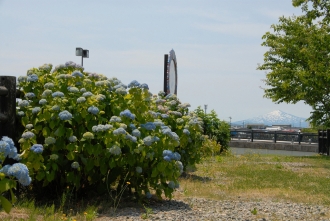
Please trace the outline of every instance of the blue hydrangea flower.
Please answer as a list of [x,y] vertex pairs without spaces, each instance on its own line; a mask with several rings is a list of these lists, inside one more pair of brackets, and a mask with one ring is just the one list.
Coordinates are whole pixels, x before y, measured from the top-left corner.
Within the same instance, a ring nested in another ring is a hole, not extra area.
[[142,173],[142,168],[138,166],[137,168],[136,166],[136,172],[138,173]]
[[65,66],[70,67],[76,67],[76,63],[71,61],[69,61],[65,63]]
[[52,108],[53,111],[59,111],[60,109],[61,108],[57,105],[54,105]]
[[126,95],[127,93],[126,89],[124,87],[120,87],[116,89],[115,92],[119,94]]
[[35,114],[39,113],[41,110],[41,108],[39,107],[35,107],[32,109],[32,113]]
[[33,128],[33,124],[27,124],[25,127],[25,128],[30,130],[31,129]]
[[17,116],[25,116],[25,113],[23,111],[19,111],[17,114],[19,115]]
[[71,136],[67,139],[72,143],[73,143],[77,141],[77,137],[75,136]]
[[26,186],[30,185],[31,181],[31,177],[29,176],[29,172],[27,166],[21,163],[16,163],[6,168],[6,171],[4,171],[6,175],[15,177],[18,181],[20,183],[24,186]]
[[51,154],[50,157],[51,160],[56,160],[60,157],[56,154]]
[[175,184],[174,181],[170,181],[168,184],[168,187],[174,189],[175,188]]
[[44,105],[48,102],[47,101],[46,99],[43,99],[39,100],[39,102],[40,105]]
[[131,123],[129,126],[132,130],[136,129],[136,126],[135,125]]
[[77,99],[77,103],[82,103],[86,101],[86,98],[84,97],[80,97],[78,98]]
[[38,81],[38,76],[36,74],[32,74],[28,76],[27,79],[28,82],[34,82]]
[[170,156],[165,156],[162,158],[166,161],[170,162],[172,160]]
[[144,124],[141,124],[141,127],[147,130],[152,130],[156,129],[156,124],[155,126],[154,122],[148,122]]
[[182,175],[183,172],[183,167],[184,169],[182,162],[180,161],[176,161],[175,163],[179,170]]
[[123,128],[119,128],[113,131],[114,136],[115,135],[126,134],[126,130]]
[[68,88],[69,92],[74,93],[79,93],[79,89],[76,87],[70,87]]
[[141,136],[141,132],[137,129],[135,129],[132,131],[132,135],[138,138],[139,137]]
[[127,134],[126,136],[126,140],[127,139],[135,143],[137,142],[137,138],[134,136],[129,135],[131,134]]
[[27,78],[27,76],[20,76],[19,75],[18,80],[19,83],[26,82]]
[[117,116],[112,116],[110,120],[110,122],[114,123],[117,122],[121,122],[121,118]]
[[95,96],[96,100],[101,101],[105,100],[106,98],[106,96],[102,94],[99,94]]
[[185,122],[184,121],[182,118],[177,118],[176,120],[177,124],[181,124]]
[[152,196],[153,195],[149,192],[146,193],[146,198],[150,199]]
[[46,89],[42,94],[41,96],[44,97],[46,97],[52,94],[52,91],[48,89]]
[[113,128],[113,126],[108,124],[104,125],[100,125],[102,124],[94,126],[92,128],[93,133],[94,132],[101,132],[106,131]]
[[121,153],[121,148],[119,146],[115,145],[113,145],[109,150],[110,153],[114,155],[120,155]]
[[140,85],[140,83],[135,80],[132,81],[132,82],[128,84],[128,86],[129,88],[134,87],[139,87]]
[[52,93],[52,97],[55,97],[53,98],[58,97],[64,97],[64,93],[59,91]]
[[153,142],[158,142],[160,140],[159,137],[155,136],[153,138]]
[[72,119],[72,114],[69,112],[65,110],[65,111],[60,112],[59,115],[58,115],[61,120],[68,120]]
[[35,134],[29,131],[27,132],[26,132],[22,134],[22,138],[27,139],[33,138],[35,135]]
[[81,95],[84,97],[89,97],[94,95],[92,93],[88,91],[89,92],[85,92]]
[[88,108],[88,112],[93,114],[96,115],[99,113],[99,109],[97,107],[93,106],[92,106]]
[[157,118],[158,116],[156,112],[149,110],[148,112],[153,118]]
[[49,82],[45,84],[44,87],[46,89],[50,89],[54,87],[54,84],[50,82]]
[[76,70],[71,74],[71,76],[76,77],[83,77],[83,75],[80,71]]
[[131,111],[127,109],[123,111],[120,113],[120,116],[123,117],[123,116],[131,119],[132,120],[136,119],[135,118],[135,115],[130,112]]
[[184,134],[189,135],[190,135],[190,131],[188,129],[184,129],[183,132]]
[[166,95],[164,91],[159,91],[158,96],[162,97]]
[[143,141],[146,146],[150,146],[153,142],[153,137],[149,136],[148,136],[144,138]]
[[2,156],[7,157],[9,155],[10,151],[10,145],[6,142],[2,140],[0,142],[0,152],[4,155]]
[[171,129],[167,127],[168,128],[164,128],[161,130],[162,134],[170,136],[173,135],[170,133],[172,133]]
[[14,143],[12,139],[6,136],[3,136],[2,139],[2,141],[6,142],[8,144],[10,149],[6,156],[8,156],[10,158],[14,159],[18,159],[17,150],[17,148],[16,148]]
[[166,102],[166,100],[162,99],[158,99],[154,102],[157,104],[162,104]]
[[159,127],[164,126],[164,124],[161,120],[157,120],[157,118],[154,122],[155,125]]
[[29,101],[25,100],[21,100],[20,102],[19,100],[18,106],[21,107],[25,107],[29,106]]
[[161,114],[161,117],[165,119],[169,117],[167,114]]
[[182,117],[182,114],[180,112],[176,111],[169,111],[170,114],[177,116]]
[[87,91],[85,88],[81,88],[80,91],[81,92],[83,93]]
[[25,94],[25,97],[28,99],[30,99],[36,96],[33,92],[29,92]]
[[43,145],[39,144],[34,144],[30,149],[31,151],[37,154],[41,154],[43,151]]
[[172,151],[170,150],[164,150],[163,153],[163,159],[166,161],[171,161],[174,157],[174,155]]
[[56,139],[52,137],[47,137],[45,140],[45,144],[51,145],[52,144],[56,143]]
[[173,158],[174,160],[179,161],[181,159],[181,155],[179,153],[175,152],[173,154]]
[[71,166],[73,169],[78,169],[80,167],[79,163],[75,161],[75,162],[72,163]]
[[145,83],[144,83],[140,85],[140,89],[141,88],[149,90],[149,88],[147,84]]
[[105,84],[105,82],[103,81],[97,81],[96,83],[95,81],[95,86],[98,87],[104,86]]

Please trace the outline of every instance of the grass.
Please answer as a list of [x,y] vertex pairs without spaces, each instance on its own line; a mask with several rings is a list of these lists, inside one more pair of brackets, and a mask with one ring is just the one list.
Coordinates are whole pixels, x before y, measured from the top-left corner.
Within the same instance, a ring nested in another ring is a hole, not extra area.
[[[201,163],[197,165],[195,169],[191,169],[180,178],[180,188],[175,194],[174,199],[192,197],[196,197],[220,200],[241,200],[258,201],[267,200],[314,204],[330,205],[330,157],[324,156],[302,157],[251,154],[239,155],[232,155],[228,153],[222,155],[214,156],[206,159]],[[0,213],[0,220],[66,220],[70,221],[77,220],[97,220],[97,213],[112,214],[116,208],[111,209],[113,205],[110,200],[100,199],[86,200],[77,202],[71,199],[69,195],[58,196],[57,202],[40,203],[30,200],[24,198],[19,200],[10,214]],[[147,219],[152,212],[150,208],[144,205],[140,206],[143,212],[144,207],[145,212],[141,217]],[[257,209],[250,212],[257,215]]]
[[330,170],[330,158],[325,156],[301,157],[295,157],[268,155],[253,154],[239,155],[235,156],[228,153],[227,155],[217,156],[206,159],[204,162],[198,165],[196,171],[188,172],[184,177],[180,178],[180,183],[183,191],[177,194],[178,197],[200,197],[219,200],[234,199],[249,200],[253,200],[257,201],[265,199],[276,201],[283,201],[316,204],[330,205]]

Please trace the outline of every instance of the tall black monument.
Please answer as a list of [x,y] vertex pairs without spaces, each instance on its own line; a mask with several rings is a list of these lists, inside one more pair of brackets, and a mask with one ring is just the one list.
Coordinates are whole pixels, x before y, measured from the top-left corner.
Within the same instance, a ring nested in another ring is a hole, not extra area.
[[164,54],[164,92],[167,94],[173,94],[177,95],[178,73],[177,75],[177,61],[175,53],[173,49],[169,52],[169,54]]

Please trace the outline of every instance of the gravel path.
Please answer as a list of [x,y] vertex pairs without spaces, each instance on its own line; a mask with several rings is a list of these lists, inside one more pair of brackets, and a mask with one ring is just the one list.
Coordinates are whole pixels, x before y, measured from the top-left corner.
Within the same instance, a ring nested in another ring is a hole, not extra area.
[[144,208],[129,207],[118,209],[115,216],[109,216],[100,214],[97,220],[131,221],[146,220],[163,220],[192,221],[205,220],[209,221],[228,220],[233,220],[252,221],[256,220],[260,221],[277,220],[287,220],[291,221],[296,220],[304,220],[308,221],[321,220],[330,220],[330,212],[329,207],[318,205],[314,205],[265,201],[256,202],[234,201],[219,201],[196,198],[188,198],[180,200],[168,200],[151,204],[147,208],[151,208],[152,214],[147,215]]

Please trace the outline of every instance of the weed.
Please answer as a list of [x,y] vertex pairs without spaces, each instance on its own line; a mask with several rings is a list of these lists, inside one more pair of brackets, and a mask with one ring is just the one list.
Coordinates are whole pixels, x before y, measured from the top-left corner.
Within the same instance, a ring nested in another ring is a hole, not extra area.
[[143,204],[145,211],[145,213],[141,215],[142,220],[143,219],[146,219],[150,217],[151,214],[153,214],[152,208],[147,207],[144,205]]
[[255,207],[252,211],[251,209],[251,213],[254,215],[258,215],[256,214],[258,213],[256,208]]

